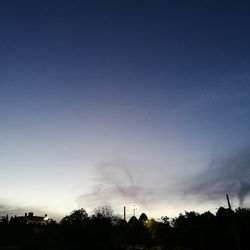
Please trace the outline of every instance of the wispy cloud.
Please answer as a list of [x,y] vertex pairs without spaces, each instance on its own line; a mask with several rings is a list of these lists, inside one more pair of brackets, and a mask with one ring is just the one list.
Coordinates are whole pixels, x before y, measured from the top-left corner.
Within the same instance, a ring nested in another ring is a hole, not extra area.
[[106,204],[110,205],[119,204],[119,206],[129,204],[135,204],[145,209],[152,210],[163,208],[178,212],[189,207],[196,206],[199,204],[200,209],[202,204],[219,204],[222,199],[228,194],[232,197],[237,197],[240,206],[244,206],[247,197],[250,193],[250,145],[229,154],[217,157],[211,161],[207,168],[200,173],[194,174],[190,177],[185,178],[185,174],[181,173],[179,177],[178,176],[171,182],[165,175],[166,182],[162,183],[142,181],[143,177],[147,176],[146,169],[144,173],[130,167],[123,162],[116,161],[104,162],[96,165],[95,185],[93,187],[93,192],[81,195],[77,200],[79,206],[93,208],[101,204]]
[[[0,216],[4,216],[8,214],[10,216],[15,216],[15,215],[20,216],[24,215],[24,213],[33,211],[35,214],[42,215],[46,214],[49,212],[45,209],[47,208],[36,207],[34,206],[24,205],[15,203],[4,200],[0,200]],[[58,219],[59,218],[57,214],[55,213],[49,214],[49,216],[54,219]]]
[[194,195],[200,198],[207,199],[219,199],[227,194],[227,193],[238,197],[239,202],[239,206],[245,205],[243,204],[248,194],[250,194],[250,145],[236,151],[225,157],[218,157],[212,161],[208,168],[202,173],[191,180],[189,180],[189,187],[185,193],[190,195]]
[[16,204],[14,204],[4,200],[0,200],[0,216],[7,215],[5,214],[14,215],[20,215],[24,213],[26,211],[27,213],[27,208],[20,206]]
[[164,196],[165,190],[155,184],[153,186],[148,183],[146,183],[142,180],[146,173],[138,173],[137,170],[128,167],[126,163],[119,161],[111,161],[109,162],[104,162],[97,164],[95,168],[96,172],[95,181],[95,185],[92,193],[81,195],[77,200],[79,204],[88,205],[92,207],[96,205],[96,202],[103,203],[113,203],[117,201],[123,201],[127,203],[134,204],[145,207],[148,207],[152,201],[161,200],[162,196]]
[[[234,112],[234,115],[239,113],[242,114],[249,114],[249,102],[250,98],[249,94],[250,88],[250,72],[247,71],[234,74],[229,73],[225,75],[216,83],[212,84],[203,90],[200,94],[195,96],[191,96],[178,104],[170,110],[170,114],[180,113],[195,111],[201,111],[206,110],[207,107],[211,107],[213,110],[215,106],[225,106],[225,108],[230,107],[230,110]],[[233,105],[233,110],[231,109]]]

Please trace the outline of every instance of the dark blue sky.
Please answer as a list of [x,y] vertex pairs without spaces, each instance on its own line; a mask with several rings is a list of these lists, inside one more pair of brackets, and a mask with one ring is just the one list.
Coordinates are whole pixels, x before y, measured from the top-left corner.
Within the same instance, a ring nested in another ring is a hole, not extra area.
[[[115,207],[118,211],[125,204],[136,203],[143,209],[153,210],[149,205],[152,199],[163,209],[154,214],[180,212],[169,205],[169,200],[175,200],[184,190],[180,191],[179,184],[188,172],[192,177],[207,167],[214,157],[249,143],[250,103],[250,5],[249,1],[84,1],[13,1],[0,2],[0,147],[2,154],[0,161],[4,181],[0,185],[0,202],[15,203],[21,206],[39,207],[60,214],[81,205],[86,194],[99,193],[87,201],[86,208],[90,209],[102,199]],[[107,197],[100,190],[107,190],[112,193],[118,180],[110,177],[111,170],[125,178],[119,181],[128,192]],[[179,205],[179,209],[195,208],[195,200],[191,199]],[[108,169],[103,176],[100,165]],[[209,202],[200,209],[213,206]],[[168,186],[165,180],[171,180]]]

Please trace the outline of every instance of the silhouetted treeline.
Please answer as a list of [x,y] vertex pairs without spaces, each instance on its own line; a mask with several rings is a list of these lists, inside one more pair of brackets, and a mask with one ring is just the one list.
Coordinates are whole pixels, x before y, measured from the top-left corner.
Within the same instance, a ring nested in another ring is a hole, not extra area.
[[9,249],[6,247],[16,247],[16,249],[59,250],[98,249],[110,250],[115,249],[123,250],[128,249],[145,249],[192,250],[220,250],[224,249],[231,250],[249,250],[250,220],[250,209],[239,208],[234,211],[220,207],[215,215],[208,211],[201,214],[194,212],[186,212],[171,220],[166,216],[162,217],[161,223],[152,219],[148,219],[146,215],[142,214],[139,218],[133,217],[127,222],[115,215],[110,207],[105,206],[96,208],[93,215],[89,216],[84,209],[75,210],[69,215],[65,217],[58,223],[51,221],[46,225],[32,224],[26,224],[20,217],[8,218],[8,216],[0,218],[0,249]]

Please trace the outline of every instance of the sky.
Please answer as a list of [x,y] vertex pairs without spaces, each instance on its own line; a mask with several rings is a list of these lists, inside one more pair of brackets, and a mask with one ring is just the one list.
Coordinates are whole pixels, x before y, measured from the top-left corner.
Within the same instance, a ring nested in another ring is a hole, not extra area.
[[132,214],[131,205],[137,205],[136,215],[146,211],[148,217],[175,216],[184,211],[213,211],[221,206],[226,206],[226,192],[230,196],[233,208],[240,206],[250,207],[250,143],[250,31],[250,1],[192,1],[149,0],[83,1],[77,0],[29,1],[5,0],[0,2],[0,178],[0,212],[20,215],[29,210],[59,219],[82,206],[90,214],[98,205],[111,205],[117,214],[123,214],[123,206],[127,207],[128,216]]

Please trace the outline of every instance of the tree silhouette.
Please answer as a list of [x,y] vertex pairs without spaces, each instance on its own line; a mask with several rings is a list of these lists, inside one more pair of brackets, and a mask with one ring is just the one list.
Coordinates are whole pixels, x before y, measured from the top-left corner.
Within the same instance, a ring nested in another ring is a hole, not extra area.
[[78,210],[74,210],[69,216],[66,216],[61,220],[61,224],[64,225],[78,226],[84,224],[88,219],[88,215],[86,211],[82,208]]
[[[0,248],[21,249],[52,250],[68,250],[72,249],[77,250],[83,249],[92,250],[98,249],[109,250],[148,249],[163,249],[174,250],[178,249],[207,250],[235,250],[238,242],[242,250],[249,250],[250,221],[250,209],[237,208],[234,212],[222,207],[214,214],[208,211],[200,214],[193,211],[182,214],[172,220],[170,220],[167,216],[163,216],[161,222],[148,218],[144,213],[138,219],[132,216],[128,223],[115,215],[111,207],[107,206],[101,206],[94,210],[94,214],[89,216],[83,208],[75,210],[65,217],[58,224],[54,221],[46,225],[26,224],[22,217],[15,216],[8,220],[4,216],[0,221]],[[238,238],[236,238],[235,232],[237,232]]]

